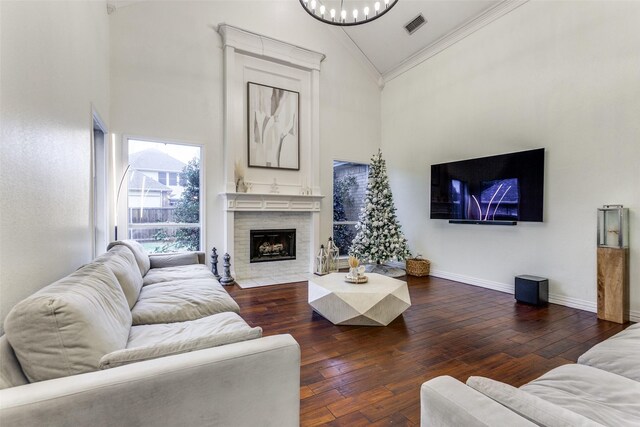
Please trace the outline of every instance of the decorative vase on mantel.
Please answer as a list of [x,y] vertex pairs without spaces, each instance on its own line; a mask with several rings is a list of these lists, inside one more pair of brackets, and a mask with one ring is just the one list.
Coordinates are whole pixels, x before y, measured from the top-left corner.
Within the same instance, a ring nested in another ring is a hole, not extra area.
[[243,178],[244,177],[241,177],[237,180],[236,185],[236,192],[239,193],[246,193],[247,191],[247,187]]

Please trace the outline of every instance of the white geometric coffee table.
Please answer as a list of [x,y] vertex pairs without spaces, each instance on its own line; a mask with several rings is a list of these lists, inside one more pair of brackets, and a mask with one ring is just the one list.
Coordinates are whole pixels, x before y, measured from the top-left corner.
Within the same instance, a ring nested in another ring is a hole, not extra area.
[[345,273],[334,273],[323,276],[314,276],[308,280],[308,301],[315,311],[336,325],[386,326],[408,308],[411,304],[407,283],[399,280],[375,273],[366,273],[369,279],[367,283],[361,284],[352,284],[344,281]]

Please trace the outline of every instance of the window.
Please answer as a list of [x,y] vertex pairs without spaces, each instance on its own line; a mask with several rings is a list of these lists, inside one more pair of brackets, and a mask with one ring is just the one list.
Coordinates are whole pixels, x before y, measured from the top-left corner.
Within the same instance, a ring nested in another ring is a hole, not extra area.
[[94,257],[99,255],[105,252],[108,243],[107,206],[107,145],[105,139],[105,126],[95,111],[93,115],[92,162],[93,198],[92,210],[93,212],[93,227],[94,231],[93,242],[93,247]]
[[178,173],[177,173],[174,172],[169,174],[169,185],[172,186],[177,186],[178,184]]
[[368,179],[368,165],[358,163],[339,161],[334,161],[333,168],[333,238],[340,251],[341,256],[348,254],[352,241],[356,234],[356,230],[355,226],[359,218],[360,212],[363,205]]
[[186,186],[186,179],[180,179],[180,184],[178,184],[180,174],[177,172],[158,172],[158,182],[165,185],[174,186]]
[[128,176],[128,237],[140,242],[149,252],[173,252],[201,250],[202,234],[201,216],[202,204],[201,179],[201,147],[192,145],[154,142],[136,139],[127,139],[129,171]]
[[167,184],[167,173],[165,172],[158,172],[158,182],[165,185]]

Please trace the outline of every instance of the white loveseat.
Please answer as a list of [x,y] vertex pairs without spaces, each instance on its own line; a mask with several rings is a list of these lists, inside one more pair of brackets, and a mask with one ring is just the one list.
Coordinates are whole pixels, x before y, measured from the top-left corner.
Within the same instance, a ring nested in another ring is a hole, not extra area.
[[108,252],[64,278],[42,289],[15,306],[5,320],[5,335],[0,338],[0,425],[23,426],[45,425],[142,426],[205,425],[234,426],[296,426],[299,421],[299,380],[300,352],[298,344],[290,335],[263,337],[261,328],[249,326],[238,314],[239,307],[204,264],[204,253],[149,256],[136,241],[112,242]]
[[470,377],[465,384],[449,376],[438,377],[424,383],[421,389],[421,426],[549,426],[640,426],[640,324],[634,324],[625,330],[595,346],[581,356],[576,364],[563,365],[550,371],[518,389],[500,382],[481,377]]

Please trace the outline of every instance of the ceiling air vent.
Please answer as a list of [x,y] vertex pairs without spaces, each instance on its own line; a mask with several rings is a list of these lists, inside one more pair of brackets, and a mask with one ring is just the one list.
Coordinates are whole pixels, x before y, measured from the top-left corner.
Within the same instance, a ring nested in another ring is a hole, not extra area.
[[422,14],[420,14],[404,26],[405,30],[407,31],[409,35],[411,35],[416,31],[423,25],[426,23],[426,20]]

